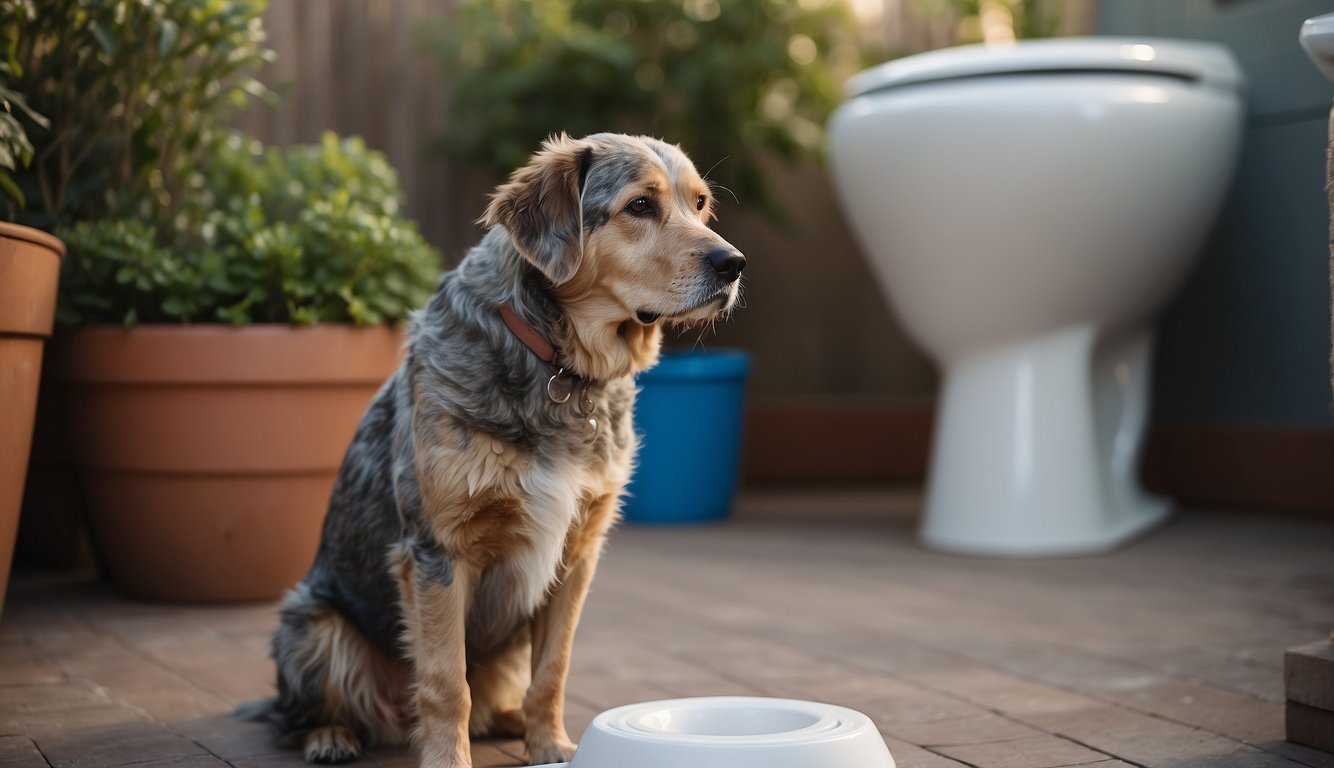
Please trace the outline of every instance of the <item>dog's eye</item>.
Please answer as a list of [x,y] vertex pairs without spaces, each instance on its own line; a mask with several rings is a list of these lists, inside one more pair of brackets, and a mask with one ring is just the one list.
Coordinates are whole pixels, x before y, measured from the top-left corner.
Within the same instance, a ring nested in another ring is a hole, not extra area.
[[699,195],[697,199],[697,211],[703,211],[707,203],[707,199],[705,195]]
[[654,211],[651,201],[646,197],[639,197],[630,202],[625,210],[629,213],[635,216],[644,216],[651,215]]

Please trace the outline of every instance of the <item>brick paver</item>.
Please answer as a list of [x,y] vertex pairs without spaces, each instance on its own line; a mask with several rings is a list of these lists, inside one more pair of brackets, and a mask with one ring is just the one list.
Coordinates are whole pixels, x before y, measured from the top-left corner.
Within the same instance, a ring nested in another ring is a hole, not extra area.
[[46,768],[47,763],[31,738],[21,735],[0,736],[0,768]]
[[977,768],[1049,768],[1093,763],[1110,759],[1107,754],[1097,752],[1065,739],[1053,736],[1040,735],[1010,740],[964,745],[937,747],[938,752]]
[[[1278,518],[1196,514],[1120,552],[1104,557],[1047,561],[974,560],[933,554],[916,547],[908,521],[839,518],[836,495],[788,495],[770,502],[783,516],[751,515],[727,526],[680,529],[624,528],[613,535],[575,646],[566,725],[576,737],[600,710],[634,701],[700,695],[767,695],[826,700],[864,711],[879,725],[901,768],[1048,768],[1065,767],[1334,768],[1334,755],[1282,741],[1282,650],[1325,637],[1334,618],[1334,528]],[[110,768],[114,766],[271,768],[302,765],[299,753],[279,748],[265,726],[229,717],[239,703],[273,692],[267,638],[277,621],[273,606],[170,606],[136,603],[91,580],[16,575],[0,630],[0,768]],[[477,768],[522,765],[522,743],[492,740],[474,745]],[[410,750],[378,748],[354,765],[372,768],[416,768]],[[763,511],[767,501],[751,497],[742,508]],[[810,512],[805,518],[790,513],[803,503]]]

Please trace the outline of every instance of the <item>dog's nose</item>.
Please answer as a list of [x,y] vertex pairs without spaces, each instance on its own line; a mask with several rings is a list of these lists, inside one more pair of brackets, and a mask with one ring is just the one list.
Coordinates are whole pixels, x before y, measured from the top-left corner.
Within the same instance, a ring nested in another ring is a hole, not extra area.
[[707,257],[710,265],[715,271],[729,282],[737,280],[745,266],[746,260],[744,256],[727,248],[718,247],[709,251]]

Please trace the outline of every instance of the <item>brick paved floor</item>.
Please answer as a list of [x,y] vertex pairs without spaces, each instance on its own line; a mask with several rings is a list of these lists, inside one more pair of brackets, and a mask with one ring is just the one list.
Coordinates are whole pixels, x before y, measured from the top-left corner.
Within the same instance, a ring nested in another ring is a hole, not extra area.
[[[569,693],[568,725],[575,736],[602,708],[647,699],[716,694],[771,695],[821,699],[860,709],[875,718],[901,767],[1051,768],[1058,765],[1334,768],[1334,756],[1283,742],[1281,655],[1284,648],[1320,639],[1334,626],[1334,526],[1275,517],[1190,513],[1149,538],[1108,557],[1038,561],[971,560],[924,552],[914,544],[911,521],[884,509],[911,510],[899,496],[824,493],[750,496],[729,526],[680,529],[621,528],[614,535],[580,629]],[[165,606],[133,602],[84,577],[17,576],[0,627],[0,768],[98,768],[121,765],[262,768],[299,762],[298,754],[277,749],[265,729],[226,716],[239,702],[271,692],[273,673],[266,646],[275,618],[272,605],[229,607]],[[516,742],[490,742],[473,749],[478,767],[520,765],[522,749]],[[378,750],[361,762],[383,768],[413,765],[405,750]]]

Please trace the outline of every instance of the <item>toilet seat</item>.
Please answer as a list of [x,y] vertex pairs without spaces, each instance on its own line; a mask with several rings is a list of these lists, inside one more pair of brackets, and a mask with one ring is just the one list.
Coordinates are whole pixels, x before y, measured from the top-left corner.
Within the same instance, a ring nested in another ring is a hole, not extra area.
[[1233,58],[1215,44],[1189,41],[1145,38],[1082,37],[1025,41],[1017,43],[972,45],[934,51],[888,62],[853,76],[845,85],[845,94],[850,98],[910,85],[968,78],[1018,74],[1095,73],[1138,73],[1179,79],[1218,89],[1240,91],[1245,85],[1244,76]]

